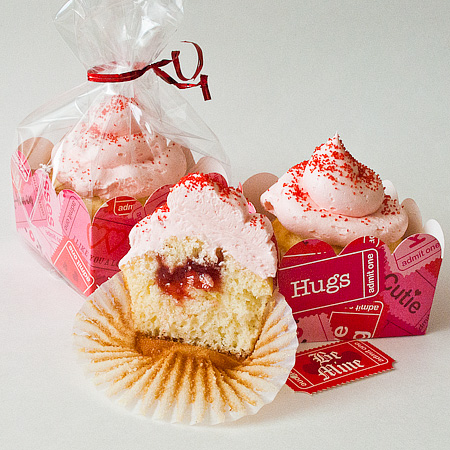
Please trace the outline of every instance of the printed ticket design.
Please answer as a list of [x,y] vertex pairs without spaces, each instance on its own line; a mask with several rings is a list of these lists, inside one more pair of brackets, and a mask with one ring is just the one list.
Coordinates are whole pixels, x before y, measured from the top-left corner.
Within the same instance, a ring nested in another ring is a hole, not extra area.
[[403,240],[393,252],[379,239],[372,237],[362,237],[352,242],[337,255],[332,247],[323,241],[314,239],[302,241],[292,247],[281,260],[278,273],[278,287],[291,307],[298,327],[297,332],[299,342],[315,342],[339,340],[367,339],[377,337],[399,336],[424,334],[426,331],[442,259],[442,247],[437,238],[428,234],[414,234]]
[[395,360],[368,342],[354,340],[334,343],[308,350],[297,352],[295,364],[286,383],[294,391],[312,394],[333,387],[392,369]]
[[144,205],[134,198],[123,196],[106,201],[91,219],[83,199],[73,191],[63,190],[57,194],[48,173],[44,169],[31,170],[26,157],[19,151],[15,151],[11,161],[11,168],[17,229],[20,235],[49,262],[53,265],[64,278],[77,290],[85,295],[89,295],[100,285],[119,271],[118,262],[129,250],[129,234],[132,227],[144,217],[150,214],[159,206],[164,203],[170,190],[170,186],[163,186],[152,194]]
[[[358,300],[370,298],[376,296],[379,291],[378,269],[379,265],[378,249],[374,248],[344,255],[339,258],[339,270],[337,270],[335,258],[330,258],[281,267],[279,271],[279,281],[284,287],[283,293],[295,307],[295,314],[299,314],[352,303]],[[288,276],[289,280],[284,279]]]

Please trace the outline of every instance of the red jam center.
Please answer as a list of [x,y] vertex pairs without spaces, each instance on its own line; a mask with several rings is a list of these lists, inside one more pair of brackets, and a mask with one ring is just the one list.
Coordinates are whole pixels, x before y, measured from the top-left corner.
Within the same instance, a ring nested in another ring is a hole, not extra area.
[[221,275],[219,263],[213,264],[202,264],[189,260],[183,265],[171,270],[164,263],[161,258],[158,258],[159,266],[157,272],[157,283],[162,291],[179,301],[189,297],[189,288],[201,289],[207,291],[216,290],[220,287]]

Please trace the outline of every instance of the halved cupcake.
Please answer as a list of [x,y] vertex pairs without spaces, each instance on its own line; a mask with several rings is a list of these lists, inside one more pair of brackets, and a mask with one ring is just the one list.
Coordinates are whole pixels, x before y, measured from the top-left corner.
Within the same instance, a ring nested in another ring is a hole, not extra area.
[[227,186],[217,177],[197,173],[186,176],[172,188],[165,205],[137,224],[130,233],[130,251],[119,263],[131,298],[131,309],[135,329],[143,336],[170,340],[198,346],[243,358],[251,354],[273,301],[273,279],[276,275],[277,257],[275,246],[272,240],[273,231],[269,220],[263,215],[250,212],[247,201],[239,190]]

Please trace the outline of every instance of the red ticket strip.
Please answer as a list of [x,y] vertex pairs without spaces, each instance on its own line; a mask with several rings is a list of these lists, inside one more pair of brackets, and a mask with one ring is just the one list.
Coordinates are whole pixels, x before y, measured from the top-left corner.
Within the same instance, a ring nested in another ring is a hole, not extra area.
[[396,361],[368,342],[354,341],[346,341],[326,345],[305,351],[297,352],[295,365],[290,374],[286,384],[295,391],[304,392],[311,394],[365,377],[393,369],[393,363]]

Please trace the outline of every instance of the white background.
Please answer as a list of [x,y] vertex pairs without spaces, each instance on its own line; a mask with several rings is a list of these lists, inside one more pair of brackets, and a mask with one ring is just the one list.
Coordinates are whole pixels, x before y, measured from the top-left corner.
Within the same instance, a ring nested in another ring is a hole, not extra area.
[[[73,355],[71,332],[74,317],[84,300],[64,283],[45,270],[16,237],[8,161],[16,144],[15,128],[22,119],[41,104],[86,80],[84,70],[57,32],[51,20],[63,1],[4,0],[0,6],[1,98],[1,191],[3,195],[0,272],[0,447],[4,449],[168,449],[369,448],[442,449],[450,447],[450,308],[449,257],[444,261],[426,336],[374,340],[374,344],[397,360],[395,370],[311,396],[283,388],[275,400],[256,415],[235,423],[207,428],[160,424],[131,414],[114,405],[86,380]],[[351,153],[397,186],[400,198],[411,197],[418,203],[425,219],[436,218],[446,232],[450,223],[449,191],[450,145],[450,4],[448,0],[376,1],[269,0],[186,1],[184,21],[163,56],[180,47],[179,40],[193,40],[202,46],[213,99],[204,103],[198,88],[182,93],[218,136],[232,163],[234,184],[264,170],[280,175],[291,166],[309,157],[314,148],[338,131]]]

